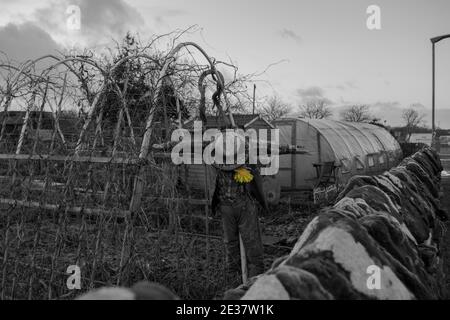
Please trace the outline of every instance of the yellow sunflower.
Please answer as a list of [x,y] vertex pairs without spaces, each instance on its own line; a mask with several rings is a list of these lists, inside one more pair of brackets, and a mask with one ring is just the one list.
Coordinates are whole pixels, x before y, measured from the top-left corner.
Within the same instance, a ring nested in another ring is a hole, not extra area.
[[249,170],[243,167],[239,167],[241,168],[235,169],[234,180],[237,182],[242,184],[251,182],[253,180],[253,176]]

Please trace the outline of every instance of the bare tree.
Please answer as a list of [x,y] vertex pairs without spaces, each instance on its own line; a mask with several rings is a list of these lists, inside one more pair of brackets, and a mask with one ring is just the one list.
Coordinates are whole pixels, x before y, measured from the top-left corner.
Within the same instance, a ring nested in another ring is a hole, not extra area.
[[291,108],[291,106],[287,103],[282,100],[278,95],[274,95],[267,99],[264,104],[259,110],[260,114],[266,118],[267,120],[272,121],[280,118],[286,115],[290,112]]
[[367,105],[352,105],[354,106],[350,106],[341,112],[340,116],[343,121],[354,122],[370,122],[374,120],[374,118],[371,114],[369,110],[369,106]]
[[419,112],[415,109],[411,107],[406,109],[405,109],[402,114],[402,119],[403,119],[405,123],[405,127],[408,141],[412,133],[412,130],[423,124],[424,124],[424,119],[423,121],[424,116],[423,114],[419,114]]
[[332,116],[332,113],[330,109],[327,105],[327,101],[324,99],[315,99],[308,101],[305,105],[301,106],[300,107],[301,113],[300,111],[300,116],[304,118],[317,119],[323,119]]

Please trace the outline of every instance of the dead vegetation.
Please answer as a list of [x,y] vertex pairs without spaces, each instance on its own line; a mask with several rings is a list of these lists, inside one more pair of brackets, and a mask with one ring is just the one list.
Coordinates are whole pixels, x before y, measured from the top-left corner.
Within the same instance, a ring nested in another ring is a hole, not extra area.
[[[149,43],[144,44],[130,35],[115,47],[101,54],[87,51],[62,53],[19,63],[3,58],[0,62],[0,269],[1,284],[0,293],[1,299],[70,299],[94,287],[106,285],[131,285],[136,281],[146,279],[164,284],[183,298],[207,299],[220,297],[226,286],[223,275],[224,267],[220,219],[210,215],[208,194],[194,194],[180,183],[180,169],[172,165],[167,154],[153,154],[150,145],[169,139],[171,130],[180,126],[189,117],[198,116],[199,101],[203,92],[205,111],[210,114],[226,113],[232,123],[232,111],[252,106],[246,86],[254,75],[240,75],[231,62],[222,62],[210,57],[196,44],[179,42],[186,30],[152,38]],[[69,265],[78,265],[81,269],[81,290],[69,290],[66,286]],[[285,251],[268,248],[268,262]],[[165,51],[158,49],[161,42],[168,44]],[[218,73],[218,68],[227,73],[226,80]]]

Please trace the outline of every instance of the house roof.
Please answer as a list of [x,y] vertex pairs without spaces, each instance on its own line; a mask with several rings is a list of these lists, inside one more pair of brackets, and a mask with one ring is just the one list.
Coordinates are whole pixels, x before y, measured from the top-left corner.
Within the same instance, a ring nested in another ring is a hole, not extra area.
[[[5,124],[22,124],[24,119],[25,113],[24,111],[8,111],[7,113],[6,120]],[[1,112],[0,113],[0,123],[3,123],[3,121],[5,117],[5,112],[3,111]]]
[[423,143],[428,145],[431,146],[432,138],[432,133],[412,133],[410,137],[408,142],[413,143]]
[[[254,122],[258,120],[262,120],[268,127],[273,128],[275,127],[272,124],[266,120],[259,114],[233,114],[233,118],[237,127],[244,128],[251,126]],[[223,125],[220,120],[219,116],[214,116],[210,115],[206,117],[206,128],[219,128]],[[199,119],[191,119],[184,123],[184,127],[188,128],[192,128],[194,121]]]
[[[26,114],[26,111],[7,111],[6,124],[15,124],[22,125]],[[43,111],[42,114],[42,118],[45,119],[53,119],[51,112]],[[39,111],[31,111],[30,114],[30,118],[39,118]],[[1,110],[0,115],[0,123],[3,123],[3,119],[5,118],[5,112]]]

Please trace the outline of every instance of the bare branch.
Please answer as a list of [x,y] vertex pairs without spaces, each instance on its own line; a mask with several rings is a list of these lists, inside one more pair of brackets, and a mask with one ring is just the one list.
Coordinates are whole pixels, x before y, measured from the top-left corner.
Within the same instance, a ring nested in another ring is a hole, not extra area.
[[332,116],[332,112],[328,106],[327,105],[327,101],[324,99],[313,99],[309,101],[304,105],[300,106],[300,116],[304,118],[315,119],[323,119],[328,118]]

